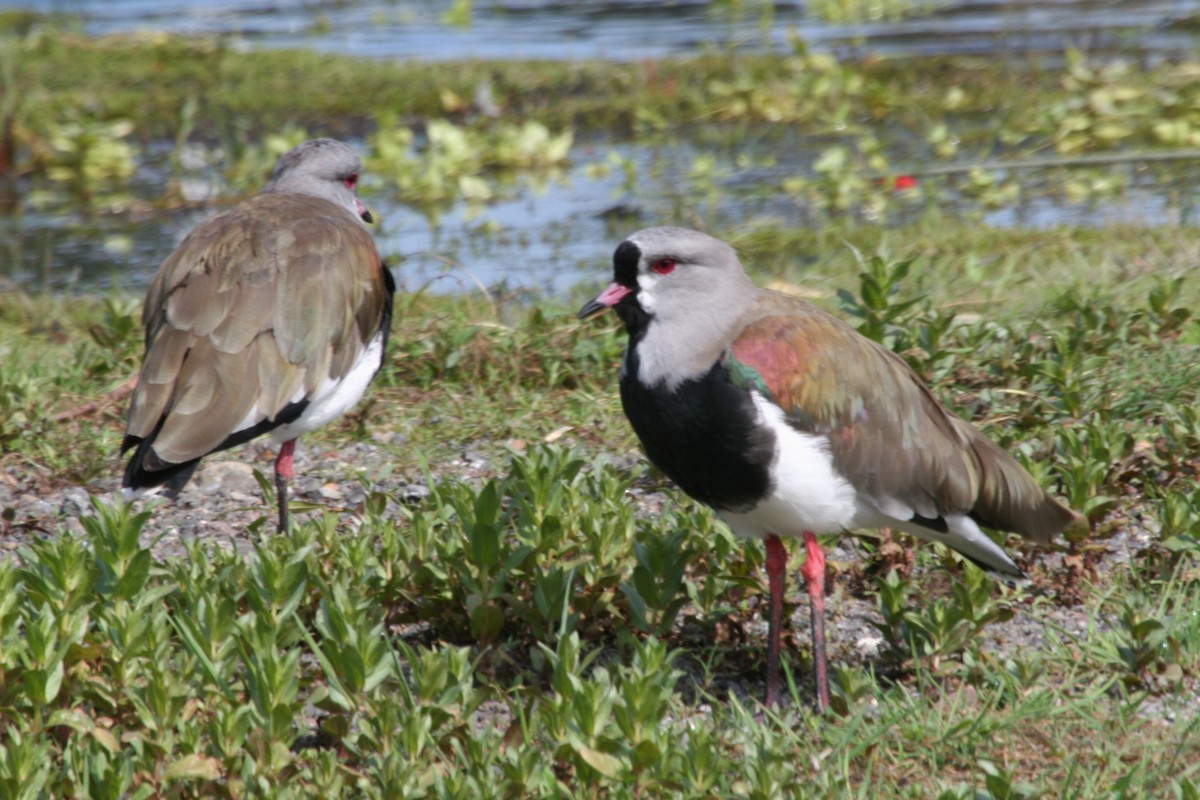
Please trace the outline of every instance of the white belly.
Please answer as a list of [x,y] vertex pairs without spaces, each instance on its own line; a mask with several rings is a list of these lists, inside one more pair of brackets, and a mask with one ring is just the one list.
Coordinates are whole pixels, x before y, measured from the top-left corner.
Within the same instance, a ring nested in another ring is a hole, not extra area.
[[948,530],[940,533],[912,522],[914,511],[896,498],[873,498],[861,494],[835,469],[826,437],[799,432],[787,425],[782,410],[755,392],[754,401],[763,422],[771,427],[777,438],[777,457],[772,467],[773,487],[771,494],[749,511],[742,513],[718,512],[737,535],[760,538],[770,534],[796,537],[808,532],[823,534],[884,528],[899,528],[926,540],[946,544],[1002,575],[1019,578],[1022,572],[966,513],[935,513],[945,520]]
[[753,398],[762,422],[770,427],[777,437],[777,455],[771,468],[773,483],[772,493],[749,511],[740,513],[726,511],[718,512],[738,536],[761,538],[769,534],[784,536],[799,536],[805,532],[832,533],[853,529],[853,521],[860,509],[856,489],[834,469],[827,437],[799,432],[788,424],[781,409],[755,391]]
[[372,339],[350,371],[340,379],[328,379],[318,386],[301,416],[291,423],[279,427],[270,432],[270,438],[276,442],[284,442],[319,429],[348,411],[361,400],[371,380],[382,364],[383,354],[383,332]]

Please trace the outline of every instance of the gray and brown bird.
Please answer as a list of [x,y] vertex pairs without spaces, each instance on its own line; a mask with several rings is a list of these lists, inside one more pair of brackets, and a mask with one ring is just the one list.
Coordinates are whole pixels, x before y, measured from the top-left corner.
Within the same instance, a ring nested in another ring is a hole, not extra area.
[[268,433],[280,446],[275,465],[280,531],[288,525],[288,480],[293,476],[295,439],[328,423],[356,405],[382,364],[390,328],[394,281],[364,223],[373,220],[355,193],[362,163],[351,147],[331,139],[313,139],[281,156],[262,192],[196,227],[162,264],[150,286],[143,308],[146,353],[131,403],[121,453],[134,449],[123,476],[126,496],[161,491],[172,498],[182,490],[203,457]]
[[815,536],[887,527],[945,544],[977,564],[1001,576],[1022,577],[1022,571],[980,527],[1017,533],[1044,544],[1065,528],[1085,525],[1084,519],[1045,491],[1012,457],[940,403],[905,361],[842,321],[798,298],[754,286],[729,244],[694,230],[664,227],[638,231],[617,247],[613,258],[615,281],[578,313],[584,318],[612,306],[625,324],[629,339],[619,377],[622,405],[651,462],[692,497],[709,506],[741,537],[765,539],[770,608],[767,666],[767,705],[779,703],[779,661],[786,554],[780,536],[804,537],[808,557],[801,570],[811,601],[817,706],[823,710],[829,703],[824,632],[825,558]]

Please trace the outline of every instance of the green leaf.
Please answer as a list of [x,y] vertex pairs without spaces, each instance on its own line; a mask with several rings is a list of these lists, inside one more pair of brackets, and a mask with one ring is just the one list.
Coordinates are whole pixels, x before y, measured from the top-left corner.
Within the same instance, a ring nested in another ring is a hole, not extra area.
[[638,743],[633,752],[633,763],[635,767],[640,769],[652,766],[659,763],[663,758],[661,748],[655,743],[649,740],[645,740]]
[[1147,638],[1153,633],[1163,629],[1163,624],[1157,620],[1151,619],[1149,620],[1144,620],[1131,626],[1130,632],[1134,639],[1139,641]]
[[220,779],[223,774],[222,764],[219,760],[202,754],[194,753],[176,760],[168,767],[164,774],[164,779],[168,782],[194,779],[211,781]]
[[614,778],[619,774],[622,768],[622,763],[617,757],[583,745],[577,745],[575,749],[583,760],[590,766],[605,777]]
[[111,753],[119,753],[122,749],[121,745],[111,730],[101,727],[93,727],[90,732],[91,737],[99,743],[103,747]]
[[327,680],[330,699],[340,707],[346,710],[356,710],[352,701],[352,694],[346,689],[330,659],[318,645],[305,625],[300,625],[299,629],[311,652],[321,666]]
[[173,614],[167,617],[168,621],[178,634],[189,652],[196,658],[209,680],[215,684],[226,698],[232,698],[232,693],[221,672],[209,657],[201,645],[195,627],[195,621],[183,615],[178,616]]
[[144,549],[138,552],[127,565],[124,573],[117,584],[115,594],[119,597],[132,599],[142,590],[148,578],[152,562],[152,556],[150,550]]
[[1177,535],[1169,538],[1161,543],[1163,548],[1173,553],[1180,553],[1192,551],[1200,551],[1200,539],[1190,535]]
[[482,602],[473,609],[470,618],[471,628],[474,635],[487,641],[492,641],[498,636],[503,627],[505,620],[505,616],[502,609],[490,602]]
[[43,688],[43,695],[41,699],[43,703],[50,703],[57,697],[61,687],[64,675],[64,665],[62,660],[58,660],[48,672],[45,672],[45,682]]
[[47,727],[65,726],[82,733],[89,731],[94,727],[94,721],[87,715],[75,709],[57,709],[51,714],[46,722]]

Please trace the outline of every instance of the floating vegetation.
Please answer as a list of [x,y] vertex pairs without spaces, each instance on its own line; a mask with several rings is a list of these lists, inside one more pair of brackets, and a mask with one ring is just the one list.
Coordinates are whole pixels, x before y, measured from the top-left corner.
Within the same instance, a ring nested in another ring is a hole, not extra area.
[[494,123],[478,126],[458,125],[446,119],[433,119],[426,123],[423,139],[393,116],[380,117],[377,132],[369,139],[366,166],[371,173],[394,185],[403,201],[423,209],[433,220],[459,200],[478,205],[496,199],[533,180],[545,180],[566,163],[574,138],[570,130],[555,134],[537,120],[527,120],[520,124]]
[[[466,63],[451,72],[418,63],[378,63],[289,51],[235,52],[216,42],[175,37],[88,39],[33,25],[6,37],[0,56],[2,169],[33,181],[26,198],[43,204],[64,190],[112,208],[127,203],[126,186],[146,159],[141,150],[160,140],[205,148],[202,197],[252,192],[279,151],[309,135],[359,136],[377,186],[436,221],[459,202],[476,211],[563,176],[577,135],[611,144],[691,149],[696,159],[670,202],[680,213],[712,216],[719,198],[783,195],[822,221],[841,217],[891,223],[928,209],[956,213],[1009,208],[1043,194],[1079,204],[1121,196],[1134,182],[1129,173],[1145,157],[1179,152],[1181,162],[1200,144],[1200,62],[1166,63],[1151,70],[1120,62],[1092,63],[1080,52],[1070,52],[1064,67],[1024,72],[1019,79],[973,59],[863,63],[812,51],[799,39],[783,54],[729,52],[635,64]],[[1059,158],[1106,153],[1126,157],[1104,164],[1049,161],[1029,166],[1052,150]],[[168,204],[182,198],[172,181],[153,202]],[[1171,183],[1187,175],[1165,168],[1150,173]],[[746,182],[738,173],[755,166],[759,179]],[[597,175],[606,170],[603,154],[590,170]],[[173,173],[186,172],[175,155]]]

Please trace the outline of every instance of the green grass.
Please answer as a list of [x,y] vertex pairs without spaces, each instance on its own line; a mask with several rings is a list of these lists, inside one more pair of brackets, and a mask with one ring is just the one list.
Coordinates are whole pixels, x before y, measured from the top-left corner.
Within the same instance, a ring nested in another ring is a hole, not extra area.
[[[1137,532],[1149,540],[1128,562],[1103,558],[1087,541],[1071,545],[1053,561],[1017,545],[1034,578],[1030,587],[1007,589],[931,546],[902,557],[884,543],[863,540],[857,561],[836,564],[832,589],[847,602],[865,602],[883,643],[876,657],[835,659],[834,714],[812,716],[806,648],[789,647],[794,702],[776,714],[757,707],[764,652],[754,622],[764,595],[760,547],[736,541],[711,515],[676,493],[659,514],[639,513],[630,489],[665,488],[641,466],[613,386],[624,338],[613,322],[577,323],[565,307],[418,295],[399,298],[391,357],[366,409],[313,438],[329,444],[388,430],[404,438],[386,446],[389,470],[428,477],[433,494],[414,506],[361,478],[369,494],[357,514],[310,511],[288,536],[273,536],[267,511],[246,530],[250,552],[190,546],[186,557],[155,556],[141,529],[149,514],[100,503],[82,519],[85,530],[30,540],[0,568],[0,783],[4,796],[177,797],[593,796],[598,797],[1194,797],[1200,780],[1200,539],[1198,364],[1188,286],[1099,283],[1084,295],[1080,262],[1054,263],[1063,248],[1040,248],[998,288],[986,319],[956,320],[938,299],[962,278],[940,258],[908,265],[871,256],[856,264],[838,310],[907,356],[950,404],[977,421],[1092,519],[1096,544]],[[1,466],[40,478],[47,495],[68,484],[115,480],[121,402],[77,409],[120,383],[138,362],[135,301],[7,297],[0,304]],[[1044,645],[1007,647],[990,637],[1015,615],[1049,625]],[[468,444],[490,453],[496,468],[475,481],[440,468]],[[1058,270],[1077,276],[1041,300],[1008,294],[1037,275]],[[983,262],[1003,255],[1010,239],[981,237],[959,245]],[[572,430],[555,445],[538,442],[568,425]]]
[[[896,259],[915,258],[907,288],[912,292],[929,291],[936,306],[964,314],[985,312],[990,318],[1003,320],[1039,313],[1052,297],[1072,295],[1082,298],[1121,296],[1132,298],[1148,293],[1157,283],[1191,274],[1198,233],[1194,227],[1111,225],[1098,228],[1065,226],[1044,230],[990,227],[971,220],[932,218],[894,228],[850,223],[809,228],[789,228],[771,224],[748,226],[724,232],[746,257],[753,260],[765,278],[803,284],[808,291],[830,296],[849,285],[859,268],[855,250]],[[1181,288],[1187,301],[1199,299],[1200,287],[1190,280]]]

